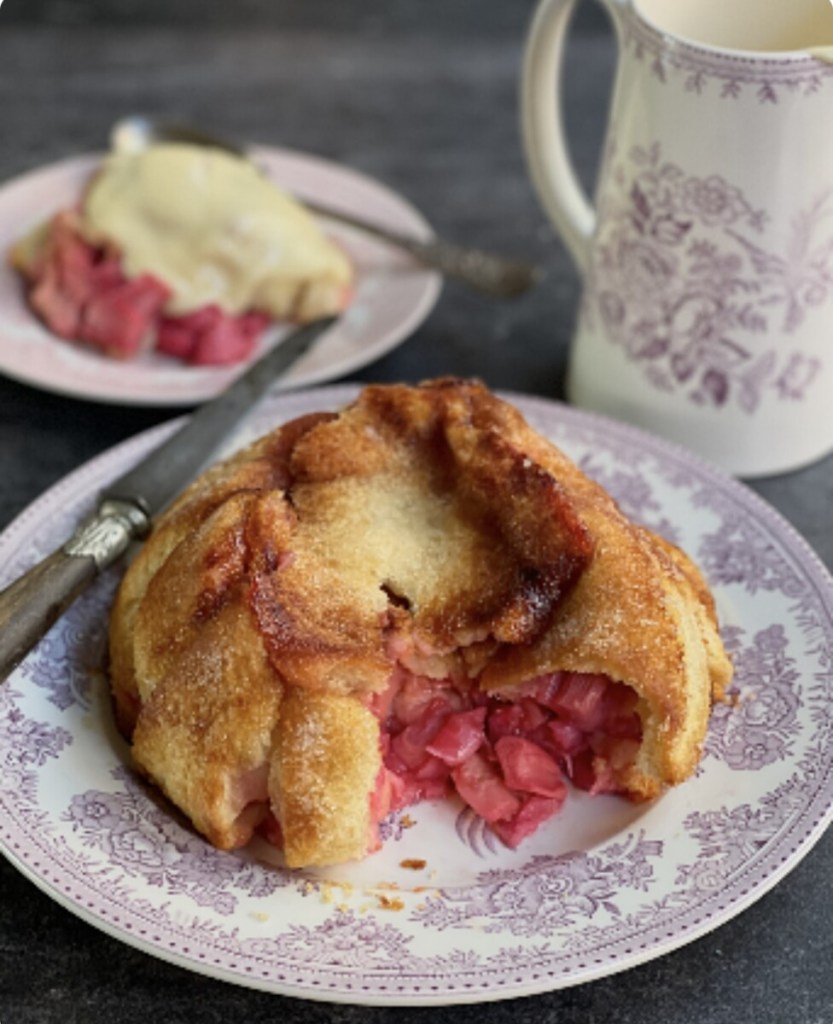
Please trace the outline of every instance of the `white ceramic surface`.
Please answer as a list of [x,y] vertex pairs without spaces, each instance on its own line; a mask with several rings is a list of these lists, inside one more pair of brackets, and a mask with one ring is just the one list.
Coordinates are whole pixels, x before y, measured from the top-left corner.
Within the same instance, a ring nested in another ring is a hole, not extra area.
[[[149,953],[227,981],[312,999],[422,1005],[490,1000],[546,991],[608,975],[679,947],[741,912],[789,872],[824,831],[833,811],[833,582],[815,555],[779,515],[748,490],[675,447],[597,416],[534,398],[513,396],[532,424],[563,447],[616,496],[627,513],[685,547],[702,564],[715,590],[726,643],[735,660],[737,700],[714,711],[703,762],[695,777],[649,806],[633,806],[617,798],[571,794],[563,812],[513,853],[453,802],[414,807],[385,823],[385,849],[360,864],[314,872],[287,872],[265,845],[244,853],[221,853],[208,846],[130,773],[125,746],[113,729],[103,670],[107,608],[117,580],[111,572],[74,607],[0,690],[0,848],[35,884],[88,922]],[[167,434],[165,425],[111,450],[67,477],[26,510],[0,538],[0,561],[6,582],[63,539],[102,486]],[[345,386],[270,397],[228,449],[296,414],[342,406],[356,391]]]
[[[0,259],[0,373],[46,390],[85,399],[140,405],[194,405],[216,394],[241,372],[242,364],[230,367],[193,367],[153,352],[129,361],[112,360],[90,349],[55,338],[28,309],[18,275]],[[310,386],[346,375],[378,359],[406,339],[432,310],[441,289],[441,277],[420,267],[402,253],[358,231],[330,221],[320,221],[325,230],[348,251],[358,271],[354,300],[345,315],[282,380],[275,388]],[[421,214],[391,190],[363,174],[314,156],[269,147],[254,150],[255,159],[277,183],[300,196],[318,201],[419,238],[431,237],[431,230]],[[101,156],[93,154],[69,159],[22,176],[0,187],[0,253],[4,253],[22,234],[58,210],[74,204]],[[287,327],[267,331],[252,359],[284,335]]]
[[576,0],[541,0],[530,31],[523,79],[523,121],[528,165],[542,201],[584,276],[584,296],[573,344],[568,381],[570,401],[638,424],[687,446],[739,476],[757,476],[796,468],[833,451],[833,357],[833,133],[825,129],[833,116],[833,9],[821,0],[732,0],[602,0],[613,22],[618,45],[618,65],[595,204],[590,203],[574,173],[564,135],[559,74],[568,21]]

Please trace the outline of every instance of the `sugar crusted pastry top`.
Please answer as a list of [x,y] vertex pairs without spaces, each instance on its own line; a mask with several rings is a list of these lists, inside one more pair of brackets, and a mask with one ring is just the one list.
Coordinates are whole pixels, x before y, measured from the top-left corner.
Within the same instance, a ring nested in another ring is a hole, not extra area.
[[629,766],[621,783],[636,796],[650,796],[688,774],[696,763],[712,698],[732,672],[719,643],[709,591],[686,556],[626,521],[608,495],[527,425],[518,412],[476,383],[442,379],[419,386],[370,386],[341,414],[312,415],[286,425],[198,479],[163,518],[125,577],[112,613],[111,646],[113,691],[120,725],[132,737],[136,761],[215,843],[227,847],[245,842],[270,805],[281,824],[289,864],[325,863],[363,855],[372,817],[369,802],[380,773],[379,726],[368,706],[372,693],[383,691],[397,664],[420,677],[472,680],[470,685],[510,695],[544,673],[562,670],[603,673],[636,689],[645,736],[637,763]]

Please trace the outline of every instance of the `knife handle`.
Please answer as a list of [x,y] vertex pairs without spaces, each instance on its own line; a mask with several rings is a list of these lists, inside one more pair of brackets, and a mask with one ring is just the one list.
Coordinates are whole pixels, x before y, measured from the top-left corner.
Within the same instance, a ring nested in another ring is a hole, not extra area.
[[60,548],[37,564],[20,578],[0,593],[0,683],[6,678],[70,605],[93,581],[99,572],[93,555],[73,555]]
[[150,521],[143,511],[131,503],[116,500],[104,502],[97,515],[79,529],[65,545],[38,563],[0,593],[0,684],[6,678],[70,605],[93,582],[100,572],[124,553],[132,539],[148,531]]

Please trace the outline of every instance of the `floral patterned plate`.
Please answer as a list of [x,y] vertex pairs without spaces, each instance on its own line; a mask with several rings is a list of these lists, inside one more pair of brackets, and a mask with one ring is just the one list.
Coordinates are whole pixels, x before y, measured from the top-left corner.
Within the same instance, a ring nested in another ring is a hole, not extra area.
[[[52,897],[96,926],[150,953],[224,980],[302,997],[357,1003],[425,1004],[488,1000],[540,992],[601,977],[677,948],[745,909],[791,870],[823,832],[833,808],[833,584],[824,567],[790,526],[750,491],[682,451],[628,427],[539,399],[511,395],[535,427],[555,440],[616,495],[626,512],[690,550],[704,567],[715,589],[726,643],[735,657],[737,700],[715,710],[701,768],[695,777],[649,806],[636,807],[616,798],[572,794],[563,813],[513,853],[453,802],[417,806],[385,822],[385,849],[360,864],[320,871],[287,872],[265,844],[241,853],[222,853],[207,845],[129,771],[127,752],[111,722],[103,665],[107,608],[117,580],[113,572],[74,607],[0,690],[0,847],[17,867]],[[148,450],[170,429],[165,425],[114,448],[67,477],[24,512],[0,538],[0,561],[9,579],[63,538],[100,487]],[[303,412],[340,406],[356,391],[340,387],[271,397],[229,447]]]
[[[73,158],[24,175],[0,187],[0,373],[45,390],[86,399],[136,405],[194,405],[218,393],[239,373],[242,367],[193,367],[159,354],[147,353],[129,361],[112,360],[86,347],[70,344],[52,335],[29,310],[18,275],[6,263],[3,255],[22,235],[56,211],[76,203],[101,154]],[[322,227],[349,252],[358,273],[352,305],[338,323],[288,372],[278,388],[308,386],[339,378],[376,360],[407,338],[432,310],[441,289],[441,276],[420,268],[404,254],[360,232],[331,221],[322,221]],[[298,195],[364,217],[385,227],[421,238],[430,237],[430,228],[420,213],[387,187],[353,170],[314,156],[281,149],[259,148],[253,153],[258,163],[277,183]],[[282,326],[266,333],[252,359],[287,333]]]

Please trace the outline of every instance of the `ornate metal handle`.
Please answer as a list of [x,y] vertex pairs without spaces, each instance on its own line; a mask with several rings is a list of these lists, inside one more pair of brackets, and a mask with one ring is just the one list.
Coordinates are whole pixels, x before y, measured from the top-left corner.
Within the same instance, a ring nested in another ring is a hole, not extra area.
[[0,593],[0,683],[4,680],[70,605],[94,580],[100,572],[124,553],[132,540],[147,531],[150,521],[138,507],[127,502],[109,501],[104,503],[96,516],[81,527],[65,545],[44,559]]

